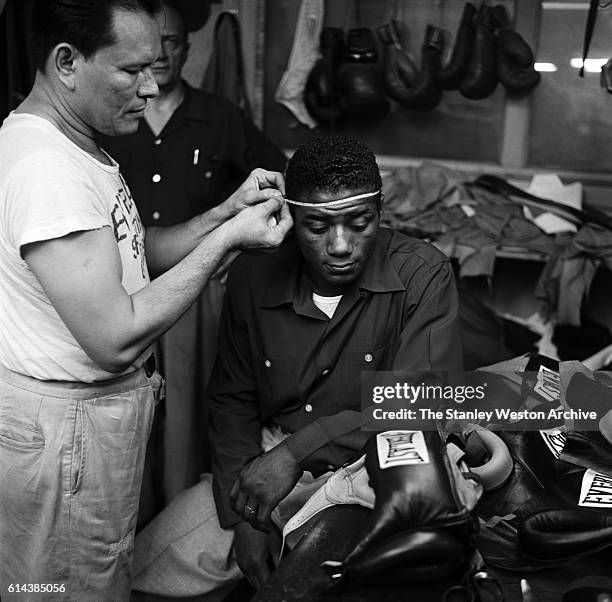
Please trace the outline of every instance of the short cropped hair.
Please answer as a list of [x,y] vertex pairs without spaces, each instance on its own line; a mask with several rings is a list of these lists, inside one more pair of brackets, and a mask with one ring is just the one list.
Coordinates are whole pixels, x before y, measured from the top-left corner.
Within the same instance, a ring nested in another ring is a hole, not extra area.
[[74,45],[87,59],[101,48],[111,45],[115,42],[113,30],[113,10],[120,9],[136,12],[140,10],[153,17],[161,8],[160,0],[36,0],[33,7],[32,18],[32,52],[35,65],[39,71],[44,72],[47,59],[54,46],[63,42]]
[[373,152],[364,144],[354,139],[342,136],[331,136],[324,138],[315,138],[311,139],[298,148],[288,162],[285,177],[287,198],[296,200],[311,193],[331,192],[336,193],[345,190],[368,192],[379,190],[382,186],[380,172]]

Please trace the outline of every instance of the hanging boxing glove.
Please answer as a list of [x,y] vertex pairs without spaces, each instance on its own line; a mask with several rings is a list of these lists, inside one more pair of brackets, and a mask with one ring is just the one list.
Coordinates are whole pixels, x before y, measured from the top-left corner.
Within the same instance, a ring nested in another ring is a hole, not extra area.
[[340,106],[346,115],[358,118],[366,117],[374,119],[383,117],[389,111],[389,102],[384,93],[384,89],[378,61],[378,55],[373,34],[369,28],[359,28],[348,31],[344,61],[338,69],[336,83]]
[[401,101],[402,95],[406,93],[406,86],[412,87],[417,77],[417,68],[412,58],[405,49],[405,38],[402,31],[403,23],[393,20],[378,28],[377,32],[384,49],[383,64],[383,79],[387,95],[394,100]]
[[440,101],[442,93],[436,82],[436,77],[441,65],[441,56],[443,48],[443,36],[438,28],[428,25],[426,31],[422,49],[420,69],[412,85],[407,82],[401,87],[396,88],[398,95],[394,97],[403,107],[414,110],[430,110],[436,107]]
[[475,36],[472,55],[467,73],[460,86],[460,91],[463,96],[470,99],[482,99],[492,95],[498,83],[497,68],[497,42],[495,34],[495,23],[489,6],[483,4],[478,10]]
[[452,51],[451,56],[447,64],[442,67],[437,76],[436,81],[439,87],[445,90],[453,90],[457,89],[467,73],[472,54],[475,36],[475,26],[476,10],[473,4],[469,2],[465,4]]
[[511,93],[524,93],[532,89],[540,82],[541,76],[534,68],[534,58],[531,48],[520,34],[512,29],[506,9],[503,5],[496,5],[492,10],[497,24],[498,68],[498,77],[501,84]]
[[335,80],[336,72],[344,51],[344,34],[341,29],[332,27],[323,27],[320,36],[320,47],[321,57],[314,65],[306,81],[304,93],[305,104],[310,114],[318,121],[325,123],[333,123],[341,119],[342,113],[335,88]]

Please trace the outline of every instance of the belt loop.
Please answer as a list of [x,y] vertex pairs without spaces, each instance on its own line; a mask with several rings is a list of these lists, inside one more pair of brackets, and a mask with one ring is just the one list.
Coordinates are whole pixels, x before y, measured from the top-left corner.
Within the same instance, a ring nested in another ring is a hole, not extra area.
[[144,365],[145,373],[148,378],[150,378],[154,373],[156,369],[156,362],[155,355],[152,353],[147,359]]

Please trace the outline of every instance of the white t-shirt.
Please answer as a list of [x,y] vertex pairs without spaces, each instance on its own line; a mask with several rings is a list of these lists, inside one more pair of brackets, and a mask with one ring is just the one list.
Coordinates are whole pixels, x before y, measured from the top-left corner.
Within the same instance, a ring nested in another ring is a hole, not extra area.
[[342,295],[336,296],[325,296],[319,295],[313,292],[312,296],[314,304],[322,311],[331,319],[333,316],[340,302]]
[[[72,232],[110,227],[116,238],[123,268],[122,284],[129,295],[137,291],[150,282],[144,255],[144,231],[134,202],[115,162],[110,166],[102,163],[76,145],[46,119],[34,115],[10,113],[0,129],[0,364],[13,371],[43,380],[56,380],[90,382],[110,379],[119,376],[100,369],[86,354],[68,330],[20,253],[21,247],[29,243],[62,237]],[[142,356],[126,373],[143,364]]]

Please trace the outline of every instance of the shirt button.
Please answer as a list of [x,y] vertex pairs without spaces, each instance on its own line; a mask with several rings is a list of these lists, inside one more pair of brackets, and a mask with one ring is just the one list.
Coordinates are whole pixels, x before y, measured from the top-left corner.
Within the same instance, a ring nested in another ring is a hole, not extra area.
[[155,183],[157,183],[161,181],[161,175],[159,174],[154,174],[152,177],[152,181]]
[[314,407],[310,404],[306,404],[304,408],[306,412],[312,412],[313,408]]
[[266,359],[264,363],[267,368],[270,368],[271,366],[272,365],[270,360]]
[[364,357],[364,360],[369,363],[373,361],[374,357],[371,353],[366,353]]
[[212,174],[212,172],[210,171],[206,171],[204,175],[207,179],[211,178]]
[[160,213],[158,211],[154,211],[152,215],[153,220],[157,220],[156,221],[160,219]]
[[162,142],[162,140],[158,138],[158,139],[155,140],[154,143],[156,146],[161,144]]
[[322,371],[322,375],[325,376],[329,373],[329,369],[326,369]]

